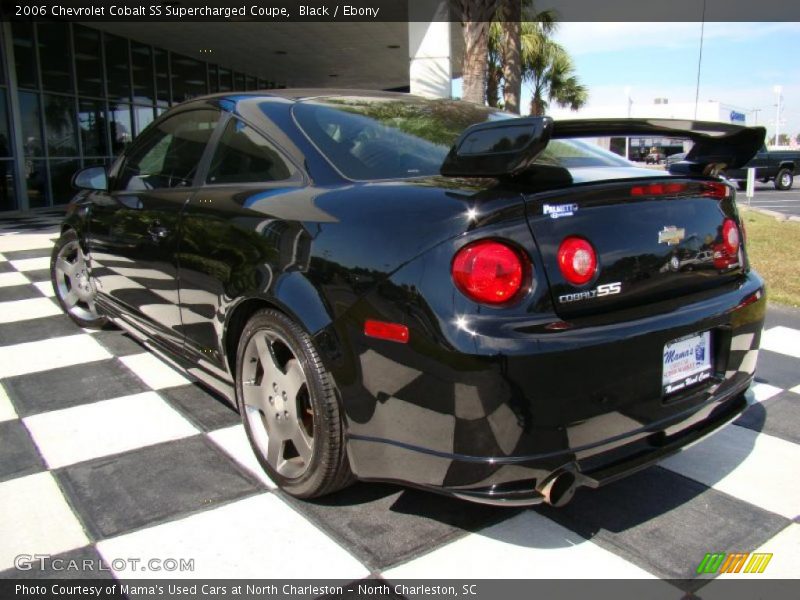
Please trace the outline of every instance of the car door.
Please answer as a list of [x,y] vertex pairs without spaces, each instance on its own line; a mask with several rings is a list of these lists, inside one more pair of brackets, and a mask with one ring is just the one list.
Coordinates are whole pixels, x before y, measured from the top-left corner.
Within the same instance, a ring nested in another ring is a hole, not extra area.
[[180,330],[179,287],[177,276],[177,256],[179,237],[179,219],[182,208],[195,192],[195,180],[204,152],[219,119],[220,112],[210,107],[179,112],[154,123],[136,142],[115,166],[109,179],[109,192],[98,198],[91,212],[88,241],[93,267],[93,275],[101,298],[108,298],[124,318],[130,319],[151,338],[174,350],[183,347],[183,335]]
[[194,374],[216,388],[218,383],[207,379],[227,380],[226,349],[222,347],[223,329],[227,310],[241,297],[269,288],[274,278],[287,269],[305,269],[308,265],[311,238],[298,217],[303,201],[295,196],[302,191],[304,177],[299,169],[264,135],[233,115],[220,125],[219,139],[211,153],[204,185],[186,205],[181,222],[182,235],[179,263],[181,286],[181,312],[187,355],[203,370]]

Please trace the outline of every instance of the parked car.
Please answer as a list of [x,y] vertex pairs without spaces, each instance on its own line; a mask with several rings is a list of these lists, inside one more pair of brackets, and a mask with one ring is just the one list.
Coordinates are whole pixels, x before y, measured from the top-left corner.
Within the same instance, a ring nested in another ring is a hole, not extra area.
[[685,160],[686,155],[686,151],[681,153],[678,153],[670,155],[665,158],[665,165],[667,169],[673,164]]
[[748,168],[755,168],[755,180],[765,183],[772,181],[776,190],[788,190],[792,188],[794,177],[800,167],[800,151],[770,151],[763,145],[753,158],[746,164],[739,168],[729,168],[725,170],[724,174],[727,179],[736,183],[741,190],[746,188]]
[[[766,307],[763,280],[749,267],[731,186],[705,175],[674,176],[640,167],[578,138],[635,134],[691,137],[703,149],[693,163],[700,174],[722,157],[728,165],[746,162],[763,141],[764,129],[743,129],[719,137],[646,121],[553,121],[547,117],[521,118],[473,104],[386,93],[285,90],[207,96],[174,107],[151,124],[110,168],[90,167],[75,174],[74,185],[82,190],[70,206],[52,255],[51,269],[56,298],[67,314],[83,328],[115,323],[238,408],[254,453],[269,476],[288,493],[305,499],[333,492],[357,479],[399,482],[474,501],[515,506],[569,501],[578,486],[597,487],[653,463],[735,419],[748,405],[744,393],[752,381],[757,349]],[[702,272],[661,269],[687,243],[717,241],[728,262],[723,270]]]

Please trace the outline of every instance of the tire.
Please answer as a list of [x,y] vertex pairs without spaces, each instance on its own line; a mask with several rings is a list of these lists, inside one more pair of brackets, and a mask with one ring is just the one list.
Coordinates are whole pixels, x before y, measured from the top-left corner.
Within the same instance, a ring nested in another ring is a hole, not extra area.
[[50,270],[51,280],[57,301],[66,314],[78,325],[85,328],[102,329],[107,323],[106,317],[99,313],[96,304],[96,290],[95,285],[89,273],[88,262],[83,252],[77,235],[74,230],[66,230],[55,244],[51,257]]
[[746,191],[747,187],[747,182],[745,181],[738,181],[737,184],[738,189],[742,191]]
[[298,498],[313,498],[331,493],[349,485],[353,480],[345,448],[343,422],[332,376],[325,368],[309,335],[297,324],[281,312],[269,308],[255,313],[245,326],[239,341],[236,364],[236,399],[247,436],[261,466],[274,482],[287,493]]
[[791,169],[785,168],[781,168],[777,174],[774,181],[774,185],[776,189],[782,191],[791,189],[793,184],[793,173]]

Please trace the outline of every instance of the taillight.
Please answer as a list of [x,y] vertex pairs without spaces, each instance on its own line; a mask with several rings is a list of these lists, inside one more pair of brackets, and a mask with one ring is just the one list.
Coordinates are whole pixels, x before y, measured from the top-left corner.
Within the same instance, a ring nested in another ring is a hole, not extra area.
[[731,188],[723,182],[711,181],[697,183],[677,182],[661,182],[642,185],[638,185],[631,187],[630,192],[631,196],[642,197],[665,196],[684,194],[688,194],[718,199],[723,199],[729,197],[731,193]]
[[459,290],[474,301],[489,304],[502,304],[514,298],[521,289],[525,276],[525,270],[523,260],[517,251],[505,244],[491,240],[483,240],[466,245],[458,251],[452,263],[452,277]]
[[557,256],[559,268],[566,280],[575,285],[582,285],[590,281],[595,275],[597,268],[597,257],[594,249],[589,242],[582,238],[576,237],[568,237],[560,245]]
[[727,218],[723,223],[722,232],[723,242],[723,246],[727,254],[732,257],[737,255],[740,247],[740,236],[738,228],[733,219]]

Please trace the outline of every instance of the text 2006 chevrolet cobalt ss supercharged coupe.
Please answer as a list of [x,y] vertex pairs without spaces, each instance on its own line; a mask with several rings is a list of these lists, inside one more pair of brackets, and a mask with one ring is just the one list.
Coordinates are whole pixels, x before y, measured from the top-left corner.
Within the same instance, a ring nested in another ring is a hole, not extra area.
[[[308,498],[330,493],[357,479],[394,481],[481,502],[512,505],[567,502],[578,486],[595,487],[645,467],[731,421],[746,407],[765,310],[764,283],[749,266],[732,187],[716,173],[745,164],[762,144],[765,130],[699,122],[620,120],[554,122],[548,118],[519,118],[466,103],[381,93],[297,90],[202,97],[178,106],[149,126],[108,170],[95,167],[78,172],[73,183],[82,190],[71,205],[52,257],[52,278],[60,305],[81,326],[98,327],[110,321],[227,398],[240,412],[254,452],[270,477],[291,495]],[[581,138],[626,135],[690,138],[694,143],[678,175],[639,168]]]

